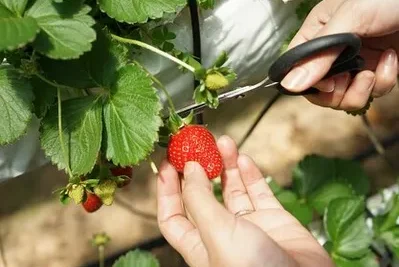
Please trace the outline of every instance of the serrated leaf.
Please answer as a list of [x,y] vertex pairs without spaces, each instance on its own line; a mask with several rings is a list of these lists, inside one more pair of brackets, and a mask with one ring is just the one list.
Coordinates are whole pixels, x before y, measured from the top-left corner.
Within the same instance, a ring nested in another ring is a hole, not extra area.
[[[102,112],[101,105],[95,96],[89,96],[63,101],[62,106],[62,115],[63,137],[64,145],[69,162],[72,174],[78,176],[87,174],[92,170],[96,162],[102,139]],[[50,109],[43,121],[41,127],[41,144],[47,156],[60,168],[64,169],[68,166],[61,147],[58,124],[58,114],[57,105]]]
[[326,210],[324,218],[324,225],[328,238],[333,244],[333,253],[346,258],[359,258],[364,256],[367,252],[372,240],[372,236],[366,224],[364,211],[365,207],[364,200],[362,197],[354,197],[350,198],[339,198],[331,201]]
[[34,108],[34,112],[37,118],[41,119],[45,116],[49,108],[56,102],[57,90],[57,89],[39,79],[35,77],[29,80],[32,86],[35,97],[35,98],[33,102]]
[[389,212],[385,217],[384,215],[384,220],[380,227],[379,231],[382,232],[386,231],[394,227],[397,227],[398,225],[399,211],[399,195],[394,195],[393,198],[393,204]]
[[340,255],[345,257],[354,259],[359,258],[363,256],[368,252],[372,239],[372,235],[367,227],[364,214],[354,220],[341,234],[339,239],[335,243],[335,252]]
[[170,0],[166,1],[162,0],[97,0],[102,10],[109,16],[121,22],[125,22],[133,24],[138,23],[144,23],[148,21],[148,19],[153,19],[162,18],[165,13],[172,13],[177,11],[181,7],[186,5],[186,0]]
[[117,188],[117,184],[115,181],[111,180],[104,180],[106,181],[101,181],[98,185],[94,187],[94,193],[102,200],[103,204],[108,206],[112,205],[112,204],[114,200],[114,195]]
[[152,81],[145,71],[135,64],[129,64],[122,68],[117,73],[117,78],[110,88],[110,95],[108,100],[104,107],[104,117],[107,139],[106,156],[108,160],[112,160],[113,164],[123,166],[136,164],[141,160],[148,156],[151,151],[153,151],[154,145],[158,138],[158,131],[163,122],[158,115],[162,108],[156,90],[152,86]]
[[399,228],[398,226],[396,227],[391,229],[391,230],[384,232],[379,235],[379,238],[383,240],[394,254],[395,254],[396,257],[399,258]]
[[[97,38],[90,52],[86,53],[78,59],[68,60],[55,60],[42,57],[39,62],[41,68],[48,79],[53,80],[61,84],[83,89],[88,88],[100,87],[108,89],[113,81],[115,80],[117,70],[128,63],[128,48],[110,39],[103,30],[97,29]],[[62,72],[58,71],[62,68]]]
[[289,190],[283,190],[276,195],[276,197],[285,209],[293,215],[301,224],[306,225],[310,223],[312,221],[313,215],[312,209],[305,203],[301,202],[302,201],[297,198],[297,195],[293,192]]
[[12,67],[3,65],[4,66],[0,66],[0,114],[2,114],[0,117],[0,146],[15,141],[25,133],[32,116],[32,102],[34,98],[32,91],[32,88],[28,80],[24,78],[14,69]]
[[29,0],[0,0],[0,7],[1,5],[6,8],[14,14],[18,16],[22,16],[28,1]]
[[157,259],[153,254],[147,251],[136,250],[132,251],[131,251],[117,259],[112,266],[113,267],[130,267],[134,266],[147,267],[160,267],[159,261]]
[[308,199],[309,205],[313,207],[319,214],[323,214],[325,209],[328,205],[330,201],[337,198],[344,197],[349,197],[354,195],[353,190],[347,185],[343,183],[337,182],[332,182],[323,186],[319,189],[309,195]]
[[40,29],[35,19],[28,17],[17,17],[9,11],[0,3],[0,37],[0,51],[8,50],[12,50],[23,46],[28,43],[33,41],[40,30]]
[[41,30],[36,39],[34,40],[33,45],[36,50],[51,58],[58,59],[70,59],[77,58],[85,52],[89,51],[92,47],[91,43],[96,39],[96,32],[91,28],[95,23],[94,19],[87,15],[91,9],[88,5],[82,5],[82,1],[69,1],[64,3],[58,3],[48,0],[37,0],[24,15],[35,19]]
[[344,257],[337,255],[333,254],[333,260],[337,267],[378,267],[380,266],[376,257],[373,253],[370,252],[361,258],[357,259],[348,259]]
[[335,158],[336,177],[333,179],[337,181],[342,181],[351,186],[358,194],[362,195],[366,195],[369,191],[369,179],[364,169],[359,162],[351,160]]
[[333,182],[342,182],[351,187],[358,195],[365,195],[369,190],[369,179],[359,163],[350,160],[324,157],[319,155],[308,155],[298,163],[293,172],[293,187],[295,192],[302,196],[306,196],[327,184]]

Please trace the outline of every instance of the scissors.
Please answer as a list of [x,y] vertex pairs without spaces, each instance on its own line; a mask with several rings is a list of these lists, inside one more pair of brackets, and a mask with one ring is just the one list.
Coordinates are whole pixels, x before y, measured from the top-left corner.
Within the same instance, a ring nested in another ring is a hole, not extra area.
[[[299,62],[326,50],[331,48],[345,46],[345,47],[339,56],[334,62],[327,74],[322,78],[325,79],[340,73],[349,72],[353,77],[364,68],[364,60],[359,54],[361,46],[361,40],[357,35],[350,33],[340,33],[316,38],[301,44],[287,51],[278,58],[271,66],[268,72],[268,76],[257,84],[242,87],[223,93],[218,96],[219,104],[231,99],[236,99],[245,96],[246,93],[257,90],[271,87],[275,87],[281,94],[293,96],[316,94],[320,91],[313,87],[301,92],[291,92],[279,84],[292,68],[296,66]],[[180,109],[176,112],[181,116],[187,116],[191,111],[195,115],[203,112],[208,106],[203,103],[195,103]]]

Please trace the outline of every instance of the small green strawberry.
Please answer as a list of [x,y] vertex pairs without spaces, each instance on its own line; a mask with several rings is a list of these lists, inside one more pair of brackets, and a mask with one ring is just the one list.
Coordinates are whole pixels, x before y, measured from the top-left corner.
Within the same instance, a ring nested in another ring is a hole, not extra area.
[[101,181],[98,185],[94,187],[94,193],[102,200],[103,204],[108,206],[112,205],[112,204],[114,200],[114,195],[117,188],[117,184],[115,181],[111,180],[103,180],[105,181]]
[[68,196],[72,199],[73,199],[76,204],[80,204],[83,201],[84,197],[84,186],[80,184],[73,184],[70,189],[68,193]]
[[229,85],[229,81],[224,75],[217,71],[214,71],[206,75],[205,81],[205,85],[208,90],[219,90],[224,88]]

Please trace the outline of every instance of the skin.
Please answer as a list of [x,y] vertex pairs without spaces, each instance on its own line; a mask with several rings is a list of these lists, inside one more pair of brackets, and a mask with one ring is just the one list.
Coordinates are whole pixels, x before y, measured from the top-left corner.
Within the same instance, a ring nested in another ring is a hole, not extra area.
[[[224,168],[222,178],[224,205],[220,204],[213,194],[210,182],[201,166],[194,162],[187,162],[182,180],[172,165],[165,160],[160,167],[157,190],[158,212],[158,222],[160,230],[169,243],[179,252],[190,266],[206,267],[217,266],[243,267],[250,266],[323,266],[328,267],[333,265],[327,253],[306,229],[289,213],[285,210],[274,196],[262,174],[252,160],[248,156],[238,153],[236,145],[230,137],[222,136],[217,143],[223,158]],[[236,218],[234,215],[238,210],[251,209],[253,213]]]
[[[165,160],[160,168],[157,191],[159,229],[167,240],[184,258],[190,266],[206,267],[221,266],[237,267],[256,266],[334,266],[327,253],[306,229],[290,214],[282,207],[274,196],[258,168],[248,156],[238,153],[236,145],[229,137],[223,136],[218,141],[218,147],[222,155],[225,169],[222,175],[224,205],[220,204],[213,195],[211,184],[200,165],[194,162],[186,163],[183,177],[180,178],[174,167]],[[351,32],[361,36],[363,43],[361,54],[366,61],[366,70],[359,73],[352,80],[347,73],[338,75],[327,80],[321,80],[342,50],[341,48],[322,53],[304,62],[290,72],[281,83],[284,87],[294,92],[302,91],[314,86],[321,91],[318,95],[306,96],[309,101],[317,105],[350,111],[363,108],[370,96],[380,97],[390,92],[397,82],[398,73],[399,31],[399,8],[397,0],[324,0],[313,9],[288,47],[291,48],[316,37],[337,33]],[[234,214],[243,209],[254,209],[253,213],[236,218]]]
[[370,95],[376,98],[388,94],[395,86],[399,72],[398,66],[399,40],[399,8],[397,0],[326,0],[319,3],[309,14],[301,28],[291,42],[289,49],[313,38],[331,34],[347,32],[355,33],[362,38],[363,47],[360,55],[366,60],[366,70],[359,73],[352,80],[348,73],[339,75],[326,80],[321,80],[343,48],[333,49],[319,54],[303,62],[287,74],[281,84],[290,91],[299,92],[313,86],[323,91],[317,95],[305,97],[311,102],[318,105],[335,109],[351,111],[364,107]]

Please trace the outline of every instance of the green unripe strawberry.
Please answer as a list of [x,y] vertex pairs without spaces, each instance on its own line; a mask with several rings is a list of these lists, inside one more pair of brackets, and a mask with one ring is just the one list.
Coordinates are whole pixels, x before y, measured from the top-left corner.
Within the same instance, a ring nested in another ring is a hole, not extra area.
[[205,80],[205,85],[207,89],[212,90],[219,90],[224,88],[229,85],[229,81],[225,76],[218,72],[214,72],[207,74]]

